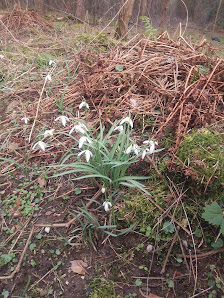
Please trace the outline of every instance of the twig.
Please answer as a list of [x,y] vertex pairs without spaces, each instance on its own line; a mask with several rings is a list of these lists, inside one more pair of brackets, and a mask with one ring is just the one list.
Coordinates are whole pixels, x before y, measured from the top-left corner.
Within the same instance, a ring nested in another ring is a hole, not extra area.
[[[198,254],[191,254],[193,255],[189,254],[187,255],[185,254],[186,259],[187,258],[202,258],[210,256],[218,253],[222,253],[224,252],[224,248],[222,249],[221,249],[210,251],[204,253]],[[183,257],[184,255],[182,254],[176,254],[177,257]]]
[[23,259],[24,256],[28,247],[30,241],[32,237],[34,230],[34,225],[31,230],[25,246],[21,255],[18,263],[15,269],[10,275],[6,276],[0,276],[0,280],[12,279],[17,272],[19,272]]
[[168,251],[166,255],[166,257],[161,271],[160,274],[164,274],[165,272],[166,267],[168,260],[169,257],[172,250],[173,246],[175,243],[178,233],[177,229],[176,232],[174,236]]
[[34,120],[30,133],[28,141],[30,143],[31,138],[33,130],[35,126],[38,115],[40,104],[44,90],[45,86],[47,82],[47,77],[45,77],[44,83],[40,94],[37,106],[36,114]]

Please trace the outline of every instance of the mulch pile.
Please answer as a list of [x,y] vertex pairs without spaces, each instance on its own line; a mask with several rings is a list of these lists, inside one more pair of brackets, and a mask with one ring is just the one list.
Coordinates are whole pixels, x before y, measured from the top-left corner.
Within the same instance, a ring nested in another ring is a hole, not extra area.
[[48,22],[39,15],[34,11],[25,10],[21,10],[19,2],[15,4],[12,11],[3,16],[0,20],[0,31],[3,30],[19,30],[23,28],[41,28],[54,29],[53,25]]
[[83,96],[91,107],[89,118],[104,121],[119,119],[130,112],[138,120],[140,115],[149,116],[148,127],[154,132],[152,137],[158,138],[161,133],[171,129],[176,136],[176,143],[175,148],[177,149],[187,130],[193,127],[201,127],[219,120],[224,121],[224,61],[220,58],[210,58],[204,51],[212,50],[204,39],[199,45],[191,45],[183,37],[176,42],[163,35],[156,41],[143,39],[132,42],[124,46],[118,46],[105,56],[88,52],[82,50],[75,56],[75,60],[71,68],[75,71],[78,67],[78,74],[67,90],[63,103],[77,108]]

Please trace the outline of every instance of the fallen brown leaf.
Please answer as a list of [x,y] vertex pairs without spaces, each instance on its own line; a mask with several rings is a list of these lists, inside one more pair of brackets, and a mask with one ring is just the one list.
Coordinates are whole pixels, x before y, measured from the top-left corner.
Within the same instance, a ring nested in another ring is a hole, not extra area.
[[75,273],[82,275],[84,275],[86,271],[85,268],[87,267],[87,263],[86,263],[81,260],[74,260],[69,262],[71,262],[71,270]]
[[39,176],[37,180],[42,190],[43,188],[44,190],[44,188],[46,185],[46,181],[43,177]]

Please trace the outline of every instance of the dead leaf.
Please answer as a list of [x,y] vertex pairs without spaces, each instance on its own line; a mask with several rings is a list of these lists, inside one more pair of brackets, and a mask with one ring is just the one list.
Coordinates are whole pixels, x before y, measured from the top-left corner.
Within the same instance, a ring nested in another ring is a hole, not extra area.
[[149,295],[145,295],[140,288],[139,291],[142,296],[142,297],[149,298],[161,298],[161,297],[151,293]]
[[46,180],[41,176],[39,176],[37,180],[42,190],[43,188],[44,190],[44,188],[46,185]]
[[8,144],[8,149],[11,153],[12,152],[19,148],[19,144],[15,142],[11,142],[13,143]]
[[74,260],[69,262],[71,262],[71,270],[75,273],[82,275],[83,275],[87,272],[85,271],[87,270],[83,269],[87,267],[87,263],[86,263],[81,260]]

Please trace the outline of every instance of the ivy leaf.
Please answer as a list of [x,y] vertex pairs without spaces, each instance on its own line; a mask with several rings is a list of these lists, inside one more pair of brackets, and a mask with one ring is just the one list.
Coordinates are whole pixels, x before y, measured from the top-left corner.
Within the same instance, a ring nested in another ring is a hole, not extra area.
[[219,238],[216,242],[212,242],[211,245],[214,249],[219,249],[223,247],[223,240]]
[[210,205],[206,205],[204,208],[204,213],[202,214],[202,218],[209,222],[211,224],[219,226],[223,224],[224,220],[221,207],[219,205],[217,202],[214,202]]
[[123,66],[121,65],[116,65],[115,68],[117,71],[123,71]]
[[75,188],[75,194],[78,195],[82,193],[80,192],[82,192],[80,188]]
[[142,285],[142,281],[140,279],[136,279],[135,283],[137,287],[138,286],[141,286]]
[[167,221],[163,224],[163,230],[167,233],[173,233],[175,231],[175,227],[174,226],[171,222]]

